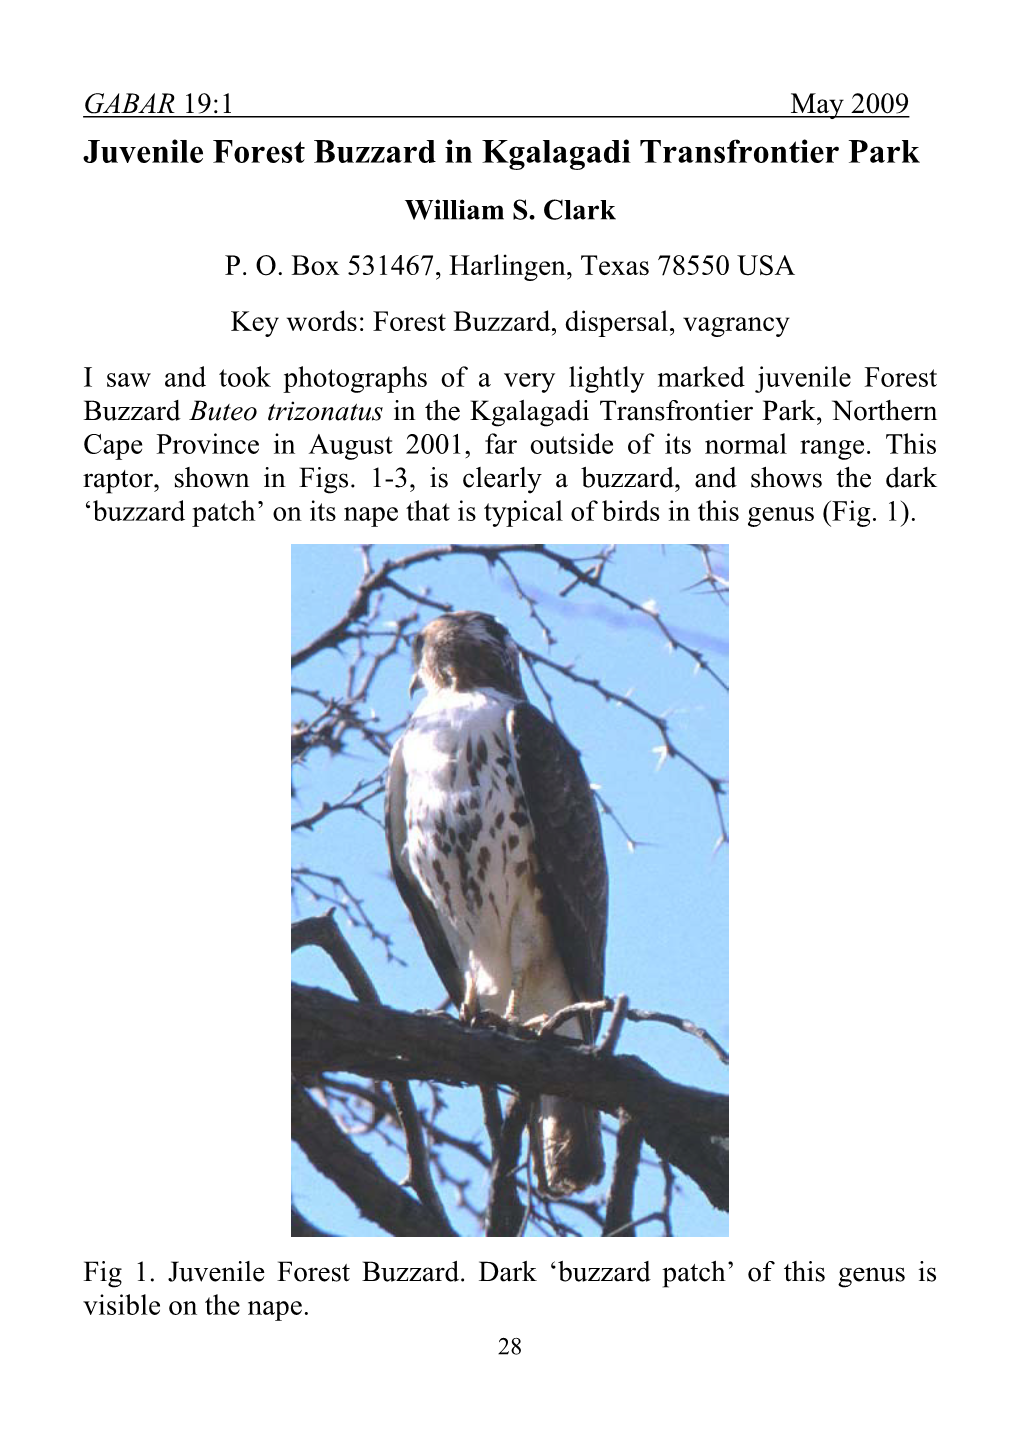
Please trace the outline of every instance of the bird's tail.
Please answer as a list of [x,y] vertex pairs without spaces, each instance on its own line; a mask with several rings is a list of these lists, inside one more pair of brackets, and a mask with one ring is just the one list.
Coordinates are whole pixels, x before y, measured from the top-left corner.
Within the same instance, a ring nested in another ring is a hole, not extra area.
[[538,1191],[544,1196],[561,1197],[578,1192],[599,1180],[605,1170],[599,1111],[575,1101],[551,1096],[541,1096],[533,1111],[531,1121],[532,1152],[536,1170]]

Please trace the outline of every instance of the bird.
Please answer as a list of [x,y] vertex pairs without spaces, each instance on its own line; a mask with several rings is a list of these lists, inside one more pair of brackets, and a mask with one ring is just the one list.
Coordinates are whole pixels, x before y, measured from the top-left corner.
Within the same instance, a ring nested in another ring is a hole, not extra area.
[[[516,1024],[538,1026],[566,1005],[603,999],[608,906],[608,877],[598,806],[578,753],[556,724],[528,701],[521,679],[520,649],[505,626],[487,612],[450,611],[430,621],[414,638],[411,696],[421,687],[425,693],[391,752],[386,786],[386,830],[393,878],[443,985],[468,1022],[494,1013]],[[556,1198],[580,1192],[602,1178],[604,1159],[598,1110],[574,1100],[542,1095],[533,1106],[529,1125],[536,1186],[542,1196]],[[566,1020],[560,1032],[593,1045],[602,1015],[582,1011]]]

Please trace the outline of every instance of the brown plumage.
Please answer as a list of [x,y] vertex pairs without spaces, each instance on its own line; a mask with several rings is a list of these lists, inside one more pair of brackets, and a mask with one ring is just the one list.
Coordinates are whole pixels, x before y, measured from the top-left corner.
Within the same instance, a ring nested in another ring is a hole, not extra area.
[[[487,613],[457,612],[435,619],[415,640],[413,686],[424,685],[427,694],[393,751],[387,785],[387,833],[394,876],[432,961],[452,998],[472,1011],[481,1006],[527,1022],[576,1001],[603,998],[608,884],[598,811],[578,753],[554,724],[527,701],[521,680],[518,649],[506,629]],[[543,1097],[535,1108],[531,1132],[539,1190],[553,1196],[574,1193],[599,1179],[604,1168],[598,1112],[570,1100]],[[599,1025],[586,1015],[566,1025],[563,1032],[593,1043]]]

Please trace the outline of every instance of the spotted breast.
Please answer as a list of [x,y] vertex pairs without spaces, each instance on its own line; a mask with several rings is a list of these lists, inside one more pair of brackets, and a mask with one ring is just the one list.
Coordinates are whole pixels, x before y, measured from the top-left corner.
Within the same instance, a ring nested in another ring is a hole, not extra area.
[[538,889],[534,833],[516,771],[505,721],[514,700],[487,687],[473,691],[438,690],[421,704],[403,741],[403,762],[406,773],[406,859],[417,882],[433,904],[462,973],[466,992],[476,991],[481,1006],[506,1013],[514,986],[518,984],[517,1012],[524,1016],[544,1010],[533,978],[528,988],[527,962],[534,953],[556,953]]

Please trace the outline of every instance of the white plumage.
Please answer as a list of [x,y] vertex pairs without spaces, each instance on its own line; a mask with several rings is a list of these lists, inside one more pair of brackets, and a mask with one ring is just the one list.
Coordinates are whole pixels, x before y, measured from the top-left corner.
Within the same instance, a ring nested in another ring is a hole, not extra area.
[[[515,990],[514,1013],[523,1022],[573,1003],[572,993],[535,886],[535,838],[523,799],[506,719],[516,700],[489,687],[466,692],[443,688],[422,700],[390,763],[403,771],[403,851],[406,868],[432,902],[463,978],[465,996],[476,997],[480,1007],[505,1015]],[[564,1031],[580,1037],[579,1029],[568,1026]]]

